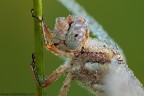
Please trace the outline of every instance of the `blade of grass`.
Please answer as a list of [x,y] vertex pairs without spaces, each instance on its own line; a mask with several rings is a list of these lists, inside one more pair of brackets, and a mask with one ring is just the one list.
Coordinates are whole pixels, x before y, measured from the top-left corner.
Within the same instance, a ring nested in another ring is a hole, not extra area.
[[[44,73],[43,58],[43,41],[41,29],[41,25],[39,21],[35,19],[34,20],[34,31],[35,37],[34,35],[35,41],[35,55],[36,59],[35,57],[36,65],[36,71],[40,79],[43,81],[44,77]],[[42,0],[33,0],[33,4],[34,14],[37,16],[41,19],[42,19]],[[44,96],[45,92],[44,94],[44,89],[39,87],[40,86],[36,85],[36,96]]]

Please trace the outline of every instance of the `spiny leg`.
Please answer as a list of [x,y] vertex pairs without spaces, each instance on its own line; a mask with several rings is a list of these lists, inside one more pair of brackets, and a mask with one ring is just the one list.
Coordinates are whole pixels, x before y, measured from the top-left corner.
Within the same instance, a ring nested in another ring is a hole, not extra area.
[[41,85],[41,83],[39,79],[41,77],[38,77],[35,64],[35,53],[32,53],[32,61],[31,66],[32,72],[34,76],[34,78],[36,82],[40,87]]
[[68,66],[62,65],[59,67],[52,73],[46,78],[44,79],[46,80],[42,80],[40,76],[38,76],[35,65],[35,57],[33,52],[32,57],[32,64],[31,65],[32,71],[34,75],[34,77],[36,81],[39,86],[44,88],[48,86],[54,82],[57,78],[61,76],[61,74],[67,70],[68,68]]
[[43,18],[42,17],[42,21],[38,16],[34,15],[34,10],[33,9],[31,10],[32,16],[33,17],[38,20],[41,24],[43,35],[44,43],[46,47],[47,48],[51,51],[56,54],[60,54],[59,50],[53,46],[53,41],[54,37],[53,37],[52,33],[48,27],[45,23]]
[[[41,20],[38,16],[34,15],[34,11],[35,10],[31,9],[32,17],[38,20],[41,24],[41,25],[43,32],[44,37],[47,37],[51,40],[53,39],[51,32],[47,25],[45,23],[43,18],[43,16]],[[46,38],[44,38],[44,39],[45,39]],[[47,41],[47,40],[46,39],[46,41]]]
[[60,96],[66,96],[68,90],[70,86],[70,83],[74,76],[73,74],[69,73],[67,76],[67,77],[64,82],[63,86],[59,95]]
[[68,68],[68,67],[61,65],[61,66],[57,68],[54,72],[49,75],[42,84],[43,89],[44,88],[48,86],[53,83],[57,78],[58,80],[58,76],[59,78],[63,72],[64,73]]

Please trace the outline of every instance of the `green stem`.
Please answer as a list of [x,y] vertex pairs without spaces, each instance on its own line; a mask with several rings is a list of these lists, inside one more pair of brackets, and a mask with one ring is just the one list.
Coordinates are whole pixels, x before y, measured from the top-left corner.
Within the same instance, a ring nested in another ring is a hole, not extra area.
[[[43,58],[43,41],[41,29],[41,25],[39,21],[35,19],[34,20],[34,29],[35,37],[34,35],[35,41],[35,55],[36,59],[35,57],[36,65],[36,71],[40,79],[43,81],[44,77],[44,73]],[[33,1],[34,3],[33,7],[34,11],[34,14],[40,18],[41,20],[42,18],[42,0],[35,0]],[[36,96],[44,96],[44,89],[39,87],[40,86],[36,85]]]

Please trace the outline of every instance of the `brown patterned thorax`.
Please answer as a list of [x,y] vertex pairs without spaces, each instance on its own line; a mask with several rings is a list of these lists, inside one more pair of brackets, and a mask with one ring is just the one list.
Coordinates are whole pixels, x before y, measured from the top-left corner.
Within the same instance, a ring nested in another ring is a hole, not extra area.
[[82,53],[78,55],[77,55],[75,59],[79,61],[79,60],[83,62],[84,63],[89,62],[94,63],[98,63],[103,64],[111,61],[111,57],[108,53],[100,52],[85,52],[83,53]]

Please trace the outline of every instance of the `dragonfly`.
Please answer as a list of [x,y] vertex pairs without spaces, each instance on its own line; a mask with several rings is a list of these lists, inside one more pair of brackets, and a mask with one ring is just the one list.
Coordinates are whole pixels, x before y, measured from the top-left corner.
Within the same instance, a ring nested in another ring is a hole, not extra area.
[[43,34],[44,44],[46,48],[56,55],[64,58],[68,58],[68,60],[63,64],[55,70],[47,77],[42,81],[41,80],[38,75],[36,71],[35,64],[35,57],[33,53],[32,58],[32,62],[31,67],[36,81],[39,86],[45,88],[52,84],[52,83],[60,77],[63,73],[67,73],[67,76],[65,80],[61,90],[59,96],[66,96],[70,86],[70,82],[73,80],[77,81],[82,85],[86,87],[92,93],[96,95],[97,96],[144,96],[144,90],[141,84],[136,78],[128,67],[124,58],[124,56],[122,52],[119,48],[114,41],[109,38],[108,40],[106,39],[107,35],[102,31],[104,35],[98,35],[98,39],[94,38],[94,39],[89,36],[90,31],[88,27],[94,24],[87,22],[88,21],[81,16],[76,16],[70,15],[67,17],[58,17],[56,20],[55,26],[53,31],[51,31],[45,23],[43,18],[42,20],[37,17],[39,16],[35,16],[34,12],[32,12],[32,16],[40,22],[41,24]]

